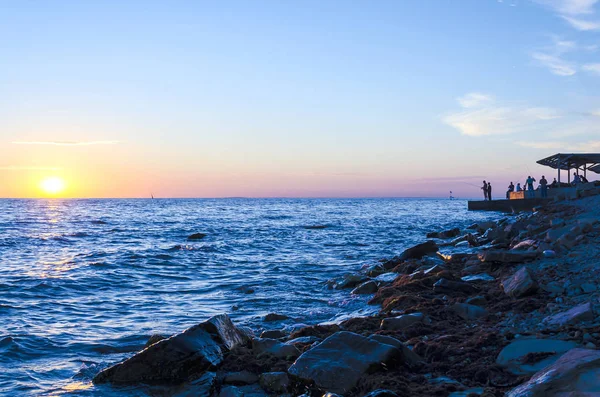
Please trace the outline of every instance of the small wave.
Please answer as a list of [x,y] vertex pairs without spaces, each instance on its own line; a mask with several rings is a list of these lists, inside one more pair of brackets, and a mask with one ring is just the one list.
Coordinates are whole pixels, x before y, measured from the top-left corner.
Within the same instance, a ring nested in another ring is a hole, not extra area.
[[83,232],[77,232],[73,233],[64,235],[67,237],[73,237],[80,238],[87,237],[91,236],[87,233]]

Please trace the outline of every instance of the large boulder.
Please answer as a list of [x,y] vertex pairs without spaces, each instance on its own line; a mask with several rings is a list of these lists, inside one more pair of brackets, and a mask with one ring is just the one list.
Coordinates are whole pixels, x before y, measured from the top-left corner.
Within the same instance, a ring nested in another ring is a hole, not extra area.
[[213,317],[208,320],[171,337],[157,342],[131,357],[102,371],[94,377],[93,382],[98,384],[108,382],[117,384],[138,383],[178,383],[186,381],[209,369],[216,367],[222,362],[224,353],[239,345],[245,344],[248,340],[247,335],[235,327],[227,315],[223,314]]
[[351,294],[357,295],[372,294],[378,291],[378,283],[375,281],[371,280],[363,283],[358,286],[354,289],[352,290]]
[[371,369],[401,357],[401,351],[394,346],[350,332],[342,331],[332,335],[315,347],[303,353],[289,369],[289,373],[302,379],[313,382],[319,388],[335,393],[344,394],[354,387],[360,378]]
[[507,279],[502,282],[502,286],[505,293],[509,296],[515,298],[519,298],[524,296],[529,295],[537,291],[538,287],[537,283],[532,276],[530,271],[527,267],[523,267],[514,274]]
[[561,327],[570,324],[574,324],[585,321],[592,321],[594,318],[594,313],[591,304],[587,302],[571,309],[567,311],[563,312],[544,318],[543,323],[549,326],[554,326]]
[[482,262],[491,262],[511,264],[514,263],[522,263],[528,261],[535,260],[538,256],[538,252],[526,251],[514,251],[494,250],[482,251],[478,256]]
[[292,345],[287,345],[277,340],[273,339],[262,339],[252,339],[252,348],[256,355],[257,354],[267,353],[277,357],[283,358],[290,357],[297,357],[300,355],[300,351],[296,347]]
[[596,396],[600,394],[600,351],[576,348],[569,351],[563,355],[555,362],[539,371],[527,382],[515,388],[506,394],[507,397],[537,397]]
[[200,377],[189,382],[172,389],[171,397],[210,397],[214,395],[217,384],[217,375],[213,372],[206,372]]
[[420,356],[407,347],[402,342],[395,338],[388,336],[376,334],[369,336],[369,338],[382,343],[394,346],[400,350],[402,354],[401,361],[409,367],[417,367],[421,365],[424,361]]
[[577,346],[577,342],[549,339],[517,339],[502,349],[497,358],[496,363],[510,372],[516,375],[530,375],[535,373],[547,366],[555,362],[561,355]]
[[420,259],[424,256],[430,254],[436,253],[439,249],[438,245],[433,241],[430,240],[412,247],[405,250],[398,258],[401,262],[409,259]]

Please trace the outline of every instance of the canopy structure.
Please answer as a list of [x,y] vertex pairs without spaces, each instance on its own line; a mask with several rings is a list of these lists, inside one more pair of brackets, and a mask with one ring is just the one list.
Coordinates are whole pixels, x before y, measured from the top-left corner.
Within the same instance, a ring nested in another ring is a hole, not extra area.
[[560,170],[567,170],[569,173],[569,180],[570,178],[570,170],[573,169],[578,174],[580,170],[585,176],[589,170],[600,174],[600,153],[559,153],[543,159],[536,162],[539,164],[550,167],[558,170],[558,180],[560,183]]

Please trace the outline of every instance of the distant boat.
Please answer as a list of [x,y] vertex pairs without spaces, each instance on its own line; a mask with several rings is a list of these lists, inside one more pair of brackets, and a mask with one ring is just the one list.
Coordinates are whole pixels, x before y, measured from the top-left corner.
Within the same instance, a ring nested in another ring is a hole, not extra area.
[[451,200],[455,198],[453,195],[453,192],[452,191],[448,192],[450,193],[449,198]]
[[152,193],[151,194],[151,199],[154,199],[154,197]]

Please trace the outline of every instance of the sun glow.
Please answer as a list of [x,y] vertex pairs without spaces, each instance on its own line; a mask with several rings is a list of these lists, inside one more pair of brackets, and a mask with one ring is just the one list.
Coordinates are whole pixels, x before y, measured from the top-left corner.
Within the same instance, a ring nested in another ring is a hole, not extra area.
[[45,193],[49,195],[56,195],[61,193],[65,188],[65,184],[64,180],[58,177],[48,177],[41,181],[40,186],[41,190]]

